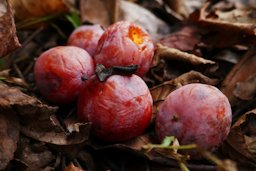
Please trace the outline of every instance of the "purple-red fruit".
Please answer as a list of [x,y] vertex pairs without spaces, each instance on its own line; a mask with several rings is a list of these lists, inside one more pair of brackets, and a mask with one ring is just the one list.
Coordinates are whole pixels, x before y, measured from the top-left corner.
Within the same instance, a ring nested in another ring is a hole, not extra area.
[[230,130],[232,117],[231,109],[230,104],[226,96],[220,91],[216,87],[209,85],[197,83],[194,83],[183,86],[169,94],[165,100],[160,106],[156,118],[156,125],[155,129],[157,137],[162,140],[167,136],[176,136],[181,144],[188,144],[195,143],[201,147],[207,150],[212,151],[222,143],[227,136]]
[[91,56],[94,56],[98,43],[99,40],[104,31],[102,27],[99,25],[82,25],[74,30],[69,37],[66,45],[75,46],[85,49]]
[[79,118],[83,121],[92,123],[92,133],[97,137],[102,140],[111,142],[116,141],[121,141],[128,140],[142,134],[150,122],[152,114],[152,98],[148,88],[144,81],[136,75],[127,76],[111,75],[105,82],[101,82],[95,77],[91,77],[91,79],[87,80],[86,84],[84,88],[79,96],[78,103],[78,114]]
[[36,85],[42,96],[43,96],[51,102],[58,105],[63,105],[72,102],[76,100],[85,80],[94,74],[94,63],[92,57],[84,50],[80,48],[72,46],[59,46],[50,49],[42,53],[36,61],[34,69],[35,81]]
[[107,67],[115,66],[119,66],[138,65],[138,69],[136,72],[137,75],[142,76],[149,70],[152,60],[154,53],[154,46],[152,41],[148,33],[144,29],[133,23],[126,21],[120,21],[108,27],[103,34],[100,39],[98,45],[94,58],[96,64],[102,64]]

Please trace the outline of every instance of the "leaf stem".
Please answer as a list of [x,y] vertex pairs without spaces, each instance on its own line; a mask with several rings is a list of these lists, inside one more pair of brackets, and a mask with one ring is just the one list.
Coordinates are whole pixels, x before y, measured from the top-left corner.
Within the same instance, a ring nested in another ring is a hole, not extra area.
[[186,166],[184,162],[179,162],[179,166],[182,171],[190,171],[187,166]]
[[187,150],[197,148],[197,145],[195,144],[183,145],[179,146],[173,145],[175,146],[167,146],[160,144],[161,145],[155,144],[147,144],[149,145],[144,145],[143,148],[146,149],[158,148],[169,149],[185,150]]

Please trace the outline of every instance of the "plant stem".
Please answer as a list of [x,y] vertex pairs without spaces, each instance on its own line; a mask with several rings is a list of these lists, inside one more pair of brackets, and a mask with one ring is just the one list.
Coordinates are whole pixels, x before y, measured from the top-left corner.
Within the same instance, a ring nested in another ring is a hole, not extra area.
[[197,145],[196,144],[192,144],[179,146],[163,146],[161,143],[160,145],[156,144],[151,144],[143,146],[144,150],[145,149],[151,148],[149,149],[156,148],[171,149],[183,150],[187,150],[197,148]]
[[190,171],[187,166],[186,166],[184,162],[179,162],[179,166],[182,171]]

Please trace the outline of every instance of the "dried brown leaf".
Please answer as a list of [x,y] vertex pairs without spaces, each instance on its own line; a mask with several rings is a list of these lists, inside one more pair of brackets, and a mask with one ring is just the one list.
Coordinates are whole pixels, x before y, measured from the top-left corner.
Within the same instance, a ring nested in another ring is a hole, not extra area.
[[21,132],[27,136],[43,142],[59,145],[65,145],[78,144],[82,143],[87,140],[89,133],[90,124],[86,123],[80,123],[76,122],[75,124],[76,130],[70,130],[73,132],[66,132],[62,126],[61,126],[56,117],[55,114],[57,110],[57,107],[53,107],[46,105],[42,103],[37,99],[33,97],[27,95],[23,93],[19,90],[15,88],[11,88],[3,84],[0,84],[0,106],[7,107],[11,107],[17,114],[21,123]]
[[185,0],[164,0],[165,4],[167,4],[174,12],[180,16],[180,18],[185,19],[189,16],[189,13],[186,5]]
[[0,80],[6,83],[8,83],[12,84],[26,88],[29,88],[29,86],[23,79],[16,77],[11,76],[10,73],[10,69],[6,69],[8,70],[4,70],[0,71]]
[[51,166],[52,162],[53,164],[55,159],[56,158],[54,154],[46,147],[44,143],[36,142],[32,140],[25,137],[21,137],[18,146],[19,144],[16,154],[16,158],[24,163],[28,167],[27,170],[42,170],[46,168]]
[[203,40],[205,44],[220,48],[229,47],[236,45],[245,45],[256,44],[255,35],[256,37],[256,29],[255,22],[256,20],[254,16],[255,10],[250,6],[246,9],[235,9],[233,8],[229,9],[215,8],[211,5],[209,1],[204,4],[204,6],[200,9],[199,13],[195,13],[191,15],[191,19],[199,23],[208,33],[203,36]]
[[[50,146],[57,151],[58,151],[62,153],[71,158],[75,158],[78,154],[81,150],[82,151],[89,136],[90,124],[88,123],[80,123],[77,118],[72,115],[72,117],[69,117],[67,118],[63,121],[66,129],[65,134],[66,135],[60,134],[58,134],[57,137],[52,137],[55,135],[51,134],[47,134],[49,135],[45,138],[49,137],[54,140],[55,138],[55,143],[51,143]],[[63,127],[58,126],[57,129],[61,129]],[[65,138],[61,136],[66,136],[66,138]],[[56,119],[55,117],[55,121],[56,123]]]
[[236,8],[240,9],[244,9],[250,7],[256,8],[256,4],[254,0],[227,0],[232,3],[233,3]]
[[9,3],[9,1],[3,0],[0,3],[0,45],[1,43],[0,50],[0,57],[2,57],[13,51],[19,47],[20,47],[20,44],[16,35],[16,29],[13,17],[13,13],[11,7]]
[[68,9],[65,3],[65,0],[44,0],[43,4],[40,0],[10,0],[10,2],[12,5],[15,11],[15,18],[17,18],[19,20],[29,19],[31,18],[40,17],[48,15],[56,14],[66,12],[68,11]]
[[54,115],[50,116],[46,115],[48,116],[43,118],[42,117],[36,122],[32,122],[27,124],[23,126],[21,130],[23,134],[30,137],[40,141],[52,144],[59,145],[74,145],[80,144],[84,142],[88,139],[89,133],[89,129],[90,125],[86,123],[82,124],[83,123],[79,124],[78,128],[78,132],[74,131],[69,133],[64,130]]
[[215,56],[214,54],[214,59],[217,59],[221,61],[225,61],[230,63],[233,64],[237,64],[240,58],[240,55],[237,53],[236,53],[229,49],[227,49],[219,51]]
[[246,101],[253,99],[253,98],[256,94],[256,74],[253,75],[252,75],[244,82],[238,82],[234,91],[234,95],[240,99],[244,100],[248,100]]
[[194,65],[198,65],[202,64],[204,65],[208,64],[212,65],[216,63],[213,61],[202,58],[195,55],[180,51],[180,50],[172,48],[167,47],[160,44],[157,44],[157,48],[154,57],[154,65],[156,65],[160,59],[172,60],[176,60],[183,61],[190,63]]
[[[6,107],[4,107],[0,105],[0,151],[0,170],[3,170],[8,165],[9,161],[13,159],[14,155],[14,151],[15,152],[17,147],[17,143],[19,139],[19,131],[20,126],[18,120],[18,119],[15,114],[10,108]],[[1,94],[0,96],[1,98]]]
[[218,80],[214,79],[212,79],[204,75],[199,72],[194,71],[190,71],[190,72],[184,74],[172,80],[168,81],[165,82],[150,89],[151,94],[153,99],[154,105],[154,113],[156,112],[158,107],[165,99],[171,92],[180,87],[187,84],[194,83],[198,82],[206,84],[215,85],[218,83]]
[[251,98],[255,93],[255,87],[256,59],[255,61],[256,48],[251,48],[242,58],[232,69],[226,77],[222,84],[221,89],[221,90],[228,98],[232,106],[236,105],[240,98],[241,99],[245,100],[247,99],[251,99]]
[[81,18],[82,22],[88,22],[102,25],[102,26],[106,27],[113,23],[117,21],[119,14],[119,0],[111,0],[107,1],[101,0],[80,0],[80,4]]
[[232,127],[231,131],[228,137],[223,145],[223,152],[227,154],[230,158],[237,161],[241,164],[255,168],[256,166],[256,114],[256,109],[255,109],[246,113],[241,117],[239,119]]
[[177,50],[193,53],[200,53],[200,51],[201,50],[197,49],[197,45],[201,42],[201,36],[200,29],[194,25],[186,25],[179,27],[178,30],[170,34],[159,41],[159,43],[167,47],[172,48],[179,49]]
[[227,160],[223,160],[221,163],[221,164],[222,165],[217,167],[217,171],[238,171],[237,168],[236,163],[235,163],[232,161],[228,159],[225,159]]

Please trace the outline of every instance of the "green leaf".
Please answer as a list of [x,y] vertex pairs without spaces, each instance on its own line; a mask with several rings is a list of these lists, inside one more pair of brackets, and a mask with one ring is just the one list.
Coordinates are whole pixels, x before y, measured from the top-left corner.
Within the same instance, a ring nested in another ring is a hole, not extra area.
[[163,146],[168,146],[172,144],[172,143],[175,139],[175,137],[173,136],[169,136],[165,137],[161,144]]
[[68,14],[67,13],[66,17],[68,21],[72,24],[74,28],[76,28],[82,25],[81,24],[80,18],[77,12],[72,12]]

